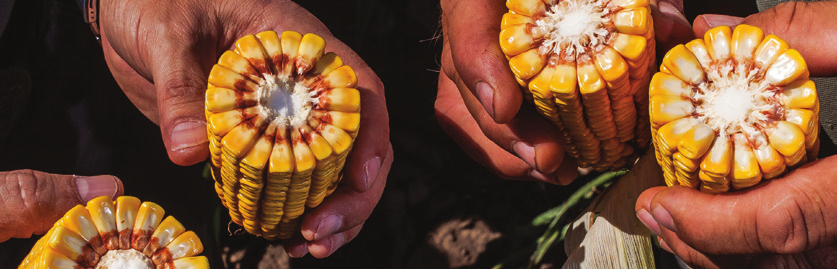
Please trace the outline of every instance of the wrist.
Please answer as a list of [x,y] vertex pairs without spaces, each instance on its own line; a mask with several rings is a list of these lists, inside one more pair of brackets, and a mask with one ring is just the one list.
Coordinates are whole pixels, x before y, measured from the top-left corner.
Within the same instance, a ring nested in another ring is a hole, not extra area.
[[99,0],[76,0],[84,16],[84,21],[90,26],[96,40],[101,43],[101,37],[99,25]]

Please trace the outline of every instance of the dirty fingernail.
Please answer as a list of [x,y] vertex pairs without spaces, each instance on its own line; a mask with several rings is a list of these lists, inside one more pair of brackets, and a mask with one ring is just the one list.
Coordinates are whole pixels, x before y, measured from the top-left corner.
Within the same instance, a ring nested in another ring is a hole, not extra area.
[[76,176],[75,181],[80,198],[85,201],[88,201],[100,196],[109,196],[113,198],[117,193],[118,189],[118,183],[116,177],[105,175],[98,176]]
[[314,235],[314,240],[318,240],[331,235],[337,232],[341,228],[342,224],[342,217],[337,215],[329,215],[324,218],[322,218]]
[[533,146],[527,143],[523,142],[515,142],[512,147],[514,154],[520,158],[530,166],[534,169],[538,169],[535,161],[535,150]]
[[659,227],[657,223],[648,211],[644,209],[640,209],[640,210],[636,212],[637,218],[653,233],[659,235],[660,233]]
[[479,82],[476,86],[477,97],[482,105],[483,105],[485,109],[492,118],[494,117],[494,90],[488,83],[484,82]]
[[744,18],[733,16],[713,14],[706,14],[702,15],[705,21],[709,27],[713,27],[725,25],[728,26],[734,26],[740,24],[744,19]]
[[664,228],[676,233],[677,231],[676,227],[670,214],[662,206],[658,206],[653,208],[651,213],[658,224]]
[[208,142],[207,136],[206,125],[204,122],[192,121],[187,121],[176,125],[171,132],[171,139],[172,151],[177,151],[203,144]]
[[378,174],[381,164],[381,157],[374,157],[366,162],[364,166],[364,181],[366,186],[366,190],[369,190],[373,186]]

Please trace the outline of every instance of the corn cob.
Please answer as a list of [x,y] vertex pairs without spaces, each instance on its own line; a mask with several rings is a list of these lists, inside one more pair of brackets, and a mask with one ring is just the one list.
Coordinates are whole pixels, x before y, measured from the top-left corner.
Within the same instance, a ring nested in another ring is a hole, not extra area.
[[579,167],[592,167],[598,170],[615,169],[632,164],[638,156],[638,151],[647,147],[650,140],[647,110],[647,86],[655,64],[655,46],[653,24],[647,0],[507,0],[508,13],[504,14],[501,24],[500,45],[519,84],[527,89],[523,94],[535,104],[536,109],[560,129],[564,138],[565,151],[578,160]]
[[298,229],[298,224],[305,209],[318,206],[336,187],[342,177],[341,172],[358,131],[360,120],[360,96],[354,71],[333,52],[324,53],[325,41],[317,35],[286,31],[279,35],[271,30],[243,37],[235,43],[235,49],[224,53],[210,72],[205,104],[210,144],[212,173],[215,183],[215,190],[228,210],[232,220],[248,232],[271,240],[290,238]]
[[765,36],[761,29],[748,25],[738,25],[734,30],[725,25],[708,30],[704,37],[675,47],[664,56],[660,72],[653,76],[650,86],[650,116],[657,160],[663,168],[665,179],[668,185],[680,185],[696,188],[709,193],[716,193],[753,186],[763,179],[775,178],[793,168],[815,159],[819,148],[819,104],[814,83],[810,80],[806,63],[799,53],[776,35]]
[[163,219],[164,211],[162,207],[151,202],[140,202],[138,198],[127,196],[118,197],[115,203],[109,196],[101,196],[88,202],[86,206],[78,205],[67,212],[36,244],[18,268],[168,268],[193,269],[208,268],[208,260],[203,256],[195,256],[204,249],[200,241],[193,231],[188,231],[172,216]]

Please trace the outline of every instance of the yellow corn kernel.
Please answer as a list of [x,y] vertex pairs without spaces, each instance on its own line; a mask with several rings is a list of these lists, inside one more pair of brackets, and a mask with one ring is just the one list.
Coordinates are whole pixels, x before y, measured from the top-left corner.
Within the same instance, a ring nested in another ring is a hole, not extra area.
[[519,24],[501,30],[500,35],[500,46],[503,52],[507,55],[514,56],[529,50],[531,49],[534,41],[530,33],[527,33],[527,29],[531,27],[524,24]]
[[298,54],[295,63],[296,68],[295,73],[298,76],[304,74],[313,68],[315,63],[317,62],[324,53],[325,45],[324,39],[317,35],[311,34],[307,34],[302,37],[300,42]]
[[684,45],[678,45],[673,48],[664,56],[663,65],[674,75],[686,82],[695,85],[704,81],[704,72],[700,65],[700,63],[693,53],[687,49]]
[[789,47],[787,43],[783,40],[774,35],[768,35],[759,45],[755,52],[754,60],[758,65],[763,67],[772,64],[778,56],[784,53]]
[[807,65],[806,64],[799,52],[793,49],[789,49],[779,56],[775,61],[767,70],[765,77],[766,80],[774,85],[783,86],[800,79],[807,79],[808,75]]
[[730,53],[732,30],[729,26],[718,26],[707,31],[704,35],[704,42],[706,45],[707,50],[709,54],[714,60],[718,61],[722,61],[730,57]]
[[525,16],[530,17],[543,11],[545,7],[543,2],[540,0],[507,0],[506,5],[509,10],[513,11],[517,14]]
[[613,22],[617,29],[620,33],[641,35],[649,31],[649,28],[653,27],[648,20],[649,16],[648,15],[649,12],[647,7],[639,7],[637,8],[633,8],[625,9],[616,13],[614,17]]
[[754,53],[757,47],[763,39],[764,35],[763,31],[760,28],[748,25],[742,25],[735,28],[735,30],[732,35],[731,44],[731,53],[733,58],[740,61],[753,58]]

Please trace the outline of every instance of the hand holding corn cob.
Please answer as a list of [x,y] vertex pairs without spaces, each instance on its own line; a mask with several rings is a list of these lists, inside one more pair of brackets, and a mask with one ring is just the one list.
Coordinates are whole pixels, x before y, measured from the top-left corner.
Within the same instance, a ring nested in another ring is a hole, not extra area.
[[96,176],[88,177],[50,174],[31,170],[18,170],[8,172],[0,172],[0,213],[0,242],[13,238],[28,238],[34,234],[39,235],[43,234],[52,227],[54,222],[58,220],[67,210],[79,204],[83,204],[92,199],[102,195],[114,198],[123,194],[122,183],[114,176]]
[[[515,74],[509,70],[508,57],[497,41],[498,35],[503,39],[499,26],[509,8],[522,3],[537,3],[542,1],[517,1],[483,3],[479,1],[442,1],[443,17],[442,21],[445,41],[442,57],[442,70],[445,74],[440,76],[436,107],[437,117],[444,128],[471,156],[496,173],[505,178],[536,180],[565,184],[574,178],[575,161],[562,156],[566,149],[562,144],[565,139],[561,129],[539,115],[529,106],[521,106],[524,95],[515,81]],[[672,0],[668,1],[639,1],[651,6],[651,14],[656,22],[654,28],[661,32],[657,36],[664,47],[692,38],[690,28],[682,14],[682,1]],[[551,6],[559,1],[543,1]],[[578,163],[589,167],[589,159],[586,164]],[[526,95],[533,95],[526,89]],[[467,110],[470,115],[463,113]]]
[[209,153],[204,104],[207,79],[214,64],[224,51],[232,50],[239,38],[269,30],[281,33],[288,30],[319,35],[328,45],[328,50],[336,53],[344,63],[352,68],[357,77],[355,94],[364,106],[359,115],[354,114],[352,118],[363,126],[355,134],[355,141],[346,161],[341,183],[330,197],[326,198],[317,208],[308,210],[301,220],[301,236],[282,243],[291,256],[299,257],[309,252],[315,257],[325,257],[355,237],[381,196],[392,159],[392,151],[389,141],[388,119],[382,84],[372,70],[349,48],[331,35],[322,23],[311,14],[291,1],[201,1],[101,0],[99,6],[103,49],[110,69],[125,93],[148,118],[159,125],[170,159],[177,164],[188,165],[205,160]]
[[575,176],[575,162],[564,159],[564,151],[559,142],[558,129],[536,114],[530,107],[521,108],[522,96],[497,41],[502,14],[507,11],[504,1],[441,1],[443,16],[442,20],[444,43],[442,58],[442,72],[439,78],[439,88],[436,105],[436,114],[442,127],[475,159],[502,177],[510,179],[536,180],[557,184],[568,184]]
[[[719,195],[713,195],[678,186],[667,188],[660,187],[647,190],[639,198],[636,205],[637,215],[649,229],[659,236],[660,244],[663,248],[678,255],[688,264],[703,268],[727,267],[748,268],[776,267],[781,268],[830,268],[834,266],[833,258],[837,253],[837,231],[832,224],[837,220],[837,191],[833,191],[837,185],[837,157],[832,156],[800,167],[779,178],[772,179],[749,190]],[[837,76],[837,65],[833,61],[837,48],[829,45],[824,47],[816,44],[831,44],[837,41],[837,27],[830,23],[837,9],[837,1],[809,3],[787,3],[745,19],[724,17],[724,22],[736,22],[756,26],[765,30],[764,35],[775,34],[784,37],[790,47],[797,49],[807,62],[810,73],[825,76]],[[695,20],[695,33],[701,36],[709,29],[708,25],[718,25],[717,15],[705,15]]]

